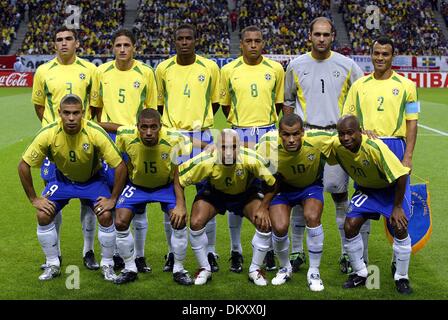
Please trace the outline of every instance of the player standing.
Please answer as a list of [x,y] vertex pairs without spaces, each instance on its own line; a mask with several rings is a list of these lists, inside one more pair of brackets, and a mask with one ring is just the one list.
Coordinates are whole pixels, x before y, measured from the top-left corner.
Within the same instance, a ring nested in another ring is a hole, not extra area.
[[[221,73],[221,97],[220,102],[229,123],[238,133],[243,146],[253,148],[261,136],[270,131],[275,129],[275,124],[278,119],[278,113],[282,110],[284,98],[284,70],[280,64],[263,56],[264,41],[261,30],[255,26],[248,26],[241,31],[240,46],[243,55],[223,67]],[[241,235],[242,217],[230,212],[228,218],[231,240],[231,265],[230,270],[234,272],[242,272],[242,258]],[[276,270],[273,251],[269,251],[266,257],[266,270]]]
[[[137,121],[137,114],[144,108],[156,107],[157,101],[157,88],[153,69],[140,61],[134,59],[136,40],[132,32],[122,28],[114,34],[112,40],[115,59],[98,67],[98,74],[93,91],[94,97],[92,104],[95,108],[99,125],[108,132],[109,136],[115,141],[117,128],[124,125],[135,125]],[[139,272],[150,272],[151,268],[147,265],[144,252],[148,225],[146,211],[146,207],[141,207],[142,213],[135,215],[132,222],[135,236],[136,263]],[[123,261],[116,252],[114,258],[116,271],[124,266]],[[113,188],[114,171],[106,167],[109,186]]]
[[[312,45],[311,51],[291,61],[287,67],[285,83],[285,103],[284,114],[295,112],[300,115],[305,122],[304,129],[311,129],[326,130],[330,132],[334,132],[348,91],[352,83],[364,75],[362,71],[353,60],[331,50],[331,46],[336,36],[336,31],[331,21],[324,17],[318,17],[311,22],[309,28],[309,39]],[[336,220],[340,233],[342,254],[339,261],[342,272],[349,272],[348,258],[344,250],[344,227],[345,214],[348,204],[348,177],[340,167],[326,165],[324,172],[324,190],[331,193],[336,209]],[[298,271],[301,264],[305,262],[305,256],[303,252],[303,243],[305,227],[305,222],[303,216],[303,208],[297,206],[292,209],[292,251],[291,258],[294,272]],[[368,221],[361,231],[366,250],[370,227]],[[365,257],[367,263],[367,251]]]
[[[160,63],[156,69],[156,76],[158,87],[158,108],[162,116],[162,122],[164,126],[175,129],[191,138],[203,141],[203,146],[213,142],[213,138],[209,129],[213,127],[214,115],[219,108],[219,68],[216,63],[195,53],[196,31],[192,25],[182,24],[175,30],[175,39],[176,55]],[[207,223],[208,251],[208,259],[214,272],[219,270],[215,249],[216,237],[216,219],[212,219]],[[172,271],[174,261],[172,246],[170,242],[172,229],[169,215],[165,214],[165,231],[169,249],[165,264],[164,271]],[[195,156],[201,152],[201,148],[193,148],[192,155]],[[184,156],[180,158],[181,163],[192,156]]]

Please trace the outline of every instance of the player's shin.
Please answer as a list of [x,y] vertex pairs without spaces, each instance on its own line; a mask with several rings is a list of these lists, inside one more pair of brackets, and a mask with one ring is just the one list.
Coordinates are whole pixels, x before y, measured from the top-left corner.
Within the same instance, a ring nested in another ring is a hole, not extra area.
[[393,251],[396,258],[396,271],[394,277],[395,281],[403,278],[408,279],[408,273],[410,258],[412,250],[411,243],[411,239],[409,235],[405,238],[400,240],[395,237],[394,236]]
[[81,219],[82,230],[84,239],[83,256],[85,256],[88,251],[94,250],[94,242],[96,227],[96,223],[97,219],[91,207],[87,205],[81,203],[80,211]]
[[184,270],[183,263],[185,259],[186,255],[188,241],[187,236],[187,226],[182,229],[173,229],[171,240],[174,256],[174,260],[173,273],[179,272]]
[[146,208],[142,213],[138,213],[133,216],[132,222],[135,238],[135,254],[136,258],[145,256],[145,245],[148,227],[147,216]]
[[287,233],[285,236],[276,236],[273,232],[272,237],[272,241],[274,250],[279,262],[280,266],[280,268],[286,268],[290,271],[292,267],[288,256],[289,250],[290,241]]
[[167,242],[168,246],[168,253],[169,253],[173,252],[171,240],[172,234],[172,228],[169,214],[165,212],[164,217],[164,228]]
[[304,252],[303,243],[305,228],[306,224],[303,211],[303,207],[299,205],[292,208],[291,217],[291,240],[292,248],[291,253]]
[[368,241],[370,233],[371,224],[370,220],[366,220],[362,227],[361,226],[360,233],[362,238],[364,249],[363,254],[363,258],[366,264],[368,264]]
[[265,257],[267,252],[271,246],[271,232],[264,233],[256,230],[255,234],[252,240],[253,253],[252,260],[251,264],[249,268],[249,273],[258,270],[262,270],[263,261]]
[[58,252],[59,256],[61,256],[60,235],[60,230],[62,223],[62,211],[58,211],[55,216],[53,221],[55,225],[57,234],[58,242]]
[[207,245],[207,237],[205,231],[206,227],[196,231],[190,229],[190,243],[193,251],[196,257],[200,269],[204,268],[209,271],[211,271],[211,267],[207,258],[207,253],[206,249]]
[[346,240],[346,242],[344,246],[347,253],[354,272],[358,275],[362,277],[367,277],[368,272],[365,264],[363,258],[363,244],[361,235],[359,233],[354,237]]
[[215,254],[216,252],[216,247],[215,249],[216,241],[216,217],[215,215],[206,225],[206,233],[208,241],[207,252],[207,253],[211,253]]
[[227,216],[228,218],[229,229],[231,242],[231,251],[235,251],[240,253],[242,254],[241,236],[242,220],[243,222],[242,217],[231,212],[229,212]]
[[346,252],[345,245],[346,237],[345,239],[344,225],[346,216],[346,212],[349,204],[348,199],[347,201],[337,202],[335,202],[336,216],[336,222],[339,230],[341,242],[341,254],[347,253]]
[[135,272],[137,272],[137,268],[135,262],[134,240],[129,228],[127,230],[121,231],[116,230],[116,241],[119,252],[119,254],[123,259],[125,263],[125,269]]
[[323,228],[321,223],[319,226],[312,228],[306,226],[307,232],[307,244],[309,256],[309,269],[312,273],[316,272],[319,268],[323,250],[324,234]]
[[102,226],[100,223],[98,233],[98,237],[101,247],[101,253],[102,257],[100,265],[103,266],[114,266],[113,258],[114,250],[116,243],[116,232],[114,224],[108,227]]
[[44,226],[38,225],[37,228],[37,235],[39,242],[46,257],[46,264],[48,265],[61,266],[58,258],[58,254],[59,254],[57,245],[58,239],[56,230],[55,225],[52,221],[50,224]]

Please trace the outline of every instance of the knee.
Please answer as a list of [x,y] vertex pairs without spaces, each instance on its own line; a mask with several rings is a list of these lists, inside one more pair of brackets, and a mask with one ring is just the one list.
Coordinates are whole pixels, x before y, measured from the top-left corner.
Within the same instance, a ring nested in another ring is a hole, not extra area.
[[403,228],[399,228],[396,226],[394,226],[394,234],[397,239],[401,240],[405,239],[408,235],[408,231],[407,228],[401,229]]
[[357,230],[356,224],[354,220],[350,219],[345,219],[344,225],[344,229],[345,237],[348,239],[350,239],[354,237],[358,234],[359,230]]
[[202,218],[196,215],[192,215],[190,218],[190,229],[194,231],[197,231],[203,229],[205,226],[205,224]]
[[39,225],[44,226],[50,224],[54,219],[54,214],[49,216],[50,215],[48,215],[42,211],[38,211],[36,214],[36,217]]
[[289,224],[285,223],[274,223],[274,221],[272,221],[272,230],[274,234],[278,237],[283,237],[288,234],[288,232]]
[[106,211],[98,217],[98,221],[100,225],[104,227],[108,227],[112,225],[113,221],[111,212],[110,211]]
[[319,212],[310,212],[305,215],[306,225],[311,228],[313,228],[318,227],[321,223],[320,214],[317,213]]

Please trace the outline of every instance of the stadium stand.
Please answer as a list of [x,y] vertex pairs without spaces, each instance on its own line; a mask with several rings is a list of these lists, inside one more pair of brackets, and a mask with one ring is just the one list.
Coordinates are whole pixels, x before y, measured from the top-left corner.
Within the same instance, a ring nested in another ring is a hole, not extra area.
[[440,8],[441,13],[444,19],[447,26],[448,26],[448,1],[442,1]]
[[89,1],[85,0],[55,1],[44,0],[40,1],[34,0],[30,0],[30,10],[32,10],[32,18],[28,24],[28,30],[19,53],[30,54],[49,54],[53,53],[53,49],[51,45],[56,28],[63,25],[65,20],[70,14],[65,15],[61,14],[68,5],[76,5],[80,7],[82,11],[80,17],[80,30],[78,30],[78,34],[81,44],[79,51],[80,55],[108,54],[112,54],[110,40],[113,33],[122,26],[125,14],[125,7],[124,0],[97,0]]
[[324,16],[331,19],[330,6],[330,1],[312,1],[308,0],[302,1],[294,1],[290,0],[282,1],[272,1],[268,0],[256,1],[250,1],[244,0],[238,3],[240,13],[239,16],[239,24],[240,30],[249,25],[255,25],[261,28],[264,34],[265,43],[265,53],[276,54],[298,54],[303,53],[309,50],[308,41],[308,24],[315,18],[319,16]]
[[[446,41],[435,19],[433,9],[433,5],[430,1],[416,0],[393,1],[379,0],[374,1],[356,0],[347,0],[341,2],[341,9],[353,49],[354,54],[369,54],[369,50],[374,39],[381,34],[386,34],[394,39],[397,53],[403,55],[443,55],[447,54]],[[366,7],[372,4],[380,7],[380,29],[367,29],[366,22],[369,16],[366,11]]]
[[140,3],[137,16],[133,30],[137,37],[139,44],[138,49],[140,54],[173,54],[175,50],[173,39],[173,34],[176,27],[183,23],[189,23],[197,27],[198,39],[196,47],[196,51],[201,54],[228,55],[229,51],[230,38],[229,33],[229,13],[226,0],[213,0],[209,1],[201,0],[182,0],[174,1],[142,0]]
[[1,0],[0,3],[0,54],[7,54],[11,46],[12,42],[16,37],[16,32],[18,28],[23,15],[20,14],[18,4],[8,0]]

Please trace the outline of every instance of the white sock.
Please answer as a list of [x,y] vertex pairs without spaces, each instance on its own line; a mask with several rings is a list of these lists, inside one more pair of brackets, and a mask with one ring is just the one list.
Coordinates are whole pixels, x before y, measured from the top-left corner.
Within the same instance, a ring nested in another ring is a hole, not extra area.
[[165,213],[164,216],[164,226],[167,243],[168,247],[168,251],[169,253],[173,252],[172,243],[171,244],[172,230],[173,230],[171,225],[170,218],[169,214]]
[[185,227],[180,230],[173,229],[171,241],[174,256],[174,260],[173,273],[175,273],[184,270],[183,261],[185,260],[188,240],[187,237],[187,228]]
[[394,276],[394,280],[398,280],[403,278],[408,279],[408,272],[411,254],[412,250],[411,243],[411,239],[409,235],[404,239],[400,240],[395,237],[394,236],[393,251],[396,258],[396,272]]
[[304,252],[303,244],[305,228],[306,224],[303,211],[303,208],[300,204],[292,208],[291,217],[291,233],[292,253]]
[[363,259],[363,245],[362,238],[360,234],[351,239],[346,239],[346,243],[344,246],[347,253],[354,272],[360,276],[367,277],[368,274],[366,266]]
[[53,222],[55,225],[57,234],[58,242],[58,255],[61,256],[61,249],[60,242],[61,244],[60,237],[60,230],[62,223],[62,211],[59,211],[55,216]]
[[249,268],[249,273],[257,270],[262,269],[263,261],[271,245],[271,232],[265,233],[256,230],[255,234],[252,240],[253,254],[251,264]]
[[242,221],[242,217],[231,212],[228,212],[228,216],[227,214],[231,241],[231,251],[235,251],[240,253],[242,255],[241,235]]
[[207,258],[207,254],[205,249],[207,245],[207,237],[205,233],[206,226],[205,228],[195,231],[194,231],[190,229],[190,241],[191,247],[195,255],[199,265],[199,268],[204,268],[209,271],[211,271],[211,267],[209,263]]
[[37,225],[37,236],[42,249],[45,255],[46,259],[46,265],[54,265],[59,267],[60,263],[58,258],[58,254],[59,254],[57,245],[58,239],[55,225],[52,221],[51,223],[45,226]]
[[112,266],[114,265],[113,259],[114,249],[116,245],[116,232],[114,224],[108,227],[105,227],[99,224],[98,237],[101,247],[101,253],[102,257],[100,265],[103,266],[105,265]]
[[[113,250],[113,256],[119,256],[119,252],[117,244],[115,242]],[[111,210],[112,214],[113,224],[115,225],[116,212],[113,208],[113,210]]]
[[145,255],[145,245],[147,232],[148,228],[147,215],[146,209],[141,213],[135,214],[132,220],[133,229],[135,238],[134,244],[135,246],[135,255],[137,258],[140,257],[144,257]]
[[365,221],[360,230],[360,232],[363,242],[364,249],[363,254],[363,258],[366,264],[368,264],[368,241],[370,232],[371,224],[370,219],[369,219]]
[[208,240],[207,253],[211,253],[215,254],[216,252],[216,247],[215,249],[216,241],[216,217],[215,215],[206,225],[206,235]]
[[287,234],[283,237],[279,237],[272,233],[272,242],[274,250],[275,253],[278,259],[280,268],[286,267],[288,270],[292,270],[292,266],[291,266],[288,254],[289,252],[289,248],[290,242],[289,238]]
[[335,202],[336,214],[336,222],[339,230],[341,242],[341,254],[342,254],[346,253],[345,244],[346,239],[345,236],[344,227],[346,215],[346,212],[348,208],[349,203],[348,200],[347,201],[341,202]]
[[116,231],[116,240],[117,246],[119,250],[119,254],[123,259],[125,263],[125,269],[135,272],[137,272],[137,268],[135,262],[134,240],[129,228],[124,231]]
[[307,231],[307,244],[309,256],[309,269],[314,268],[318,269],[319,268],[323,250],[324,233],[322,224],[314,228],[306,227]]
[[83,255],[84,257],[87,252],[94,249],[94,242],[96,227],[97,218],[92,210],[90,206],[81,203],[80,211],[82,230],[84,238]]

